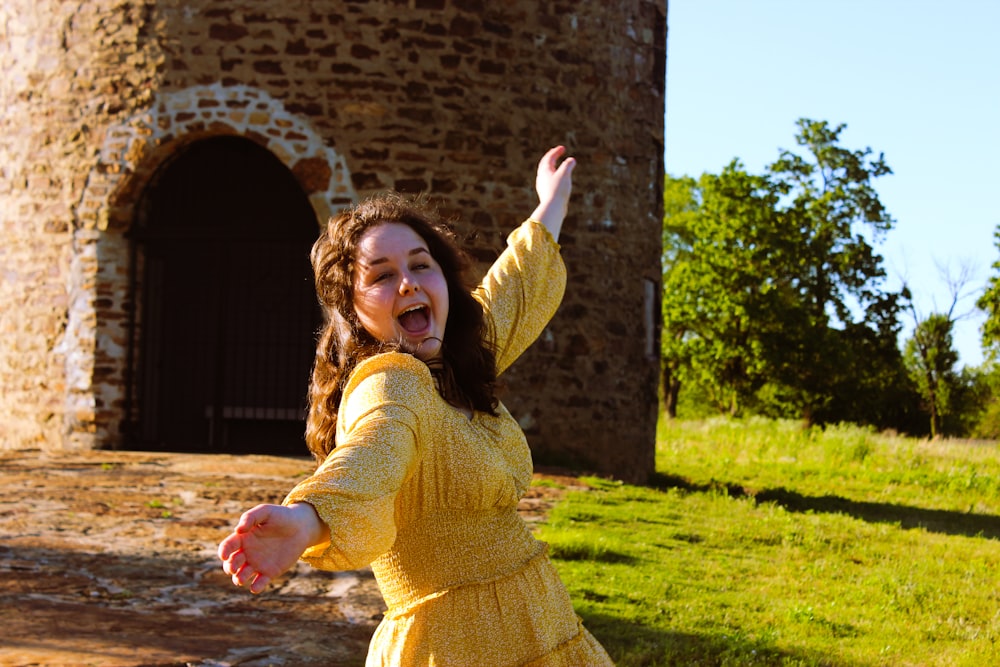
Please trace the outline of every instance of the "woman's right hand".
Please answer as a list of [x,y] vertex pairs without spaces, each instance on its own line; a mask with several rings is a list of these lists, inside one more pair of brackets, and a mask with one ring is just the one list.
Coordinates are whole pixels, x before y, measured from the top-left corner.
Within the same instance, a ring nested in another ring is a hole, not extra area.
[[275,505],[259,505],[244,513],[234,531],[221,542],[218,549],[218,556],[223,562],[223,570],[231,576],[235,585],[247,587],[252,593],[261,593],[272,580],[292,567],[307,548],[329,540],[329,531],[312,506],[306,503],[296,503],[289,506]]
[[557,241],[561,229],[562,223],[566,215],[572,188],[572,174],[576,164],[575,158],[569,157],[560,163],[560,159],[565,155],[566,149],[562,146],[556,146],[545,153],[539,162],[536,175],[536,189],[539,199],[539,204],[532,215],[532,218],[542,223]]

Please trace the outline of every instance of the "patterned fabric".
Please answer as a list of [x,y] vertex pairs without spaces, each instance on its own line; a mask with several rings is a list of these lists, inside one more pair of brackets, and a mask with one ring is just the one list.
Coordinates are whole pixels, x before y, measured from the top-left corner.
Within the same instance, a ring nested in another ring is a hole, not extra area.
[[[532,460],[523,432],[502,403],[495,416],[475,411],[470,418],[440,398],[427,365],[408,354],[387,352],[360,363],[346,386],[338,418],[337,446],[313,476],[299,484],[284,502],[310,502],[330,529],[331,540],[304,553],[303,559],[322,569],[355,569],[371,564],[389,610],[372,638],[367,666],[400,666],[611,665],[610,658],[577,618],[566,590],[547,557],[545,544],[535,539],[515,509],[531,480]],[[540,334],[562,300],[566,274],[557,245],[543,225],[528,220],[508,237],[508,246],[475,292],[495,326],[499,371],[508,367]]]

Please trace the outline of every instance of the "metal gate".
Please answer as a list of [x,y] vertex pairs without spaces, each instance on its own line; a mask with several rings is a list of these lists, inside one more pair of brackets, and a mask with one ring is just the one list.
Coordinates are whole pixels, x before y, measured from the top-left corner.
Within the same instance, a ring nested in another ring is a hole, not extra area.
[[195,143],[160,170],[144,197],[133,237],[143,266],[136,274],[136,293],[142,300],[132,345],[136,373],[131,392],[132,446],[177,451],[254,452],[305,455],[303,438],[306,395],[319,317],[307,255],[319,229],[312,208],[291,173],[273,155],[249,140],[223,136]]

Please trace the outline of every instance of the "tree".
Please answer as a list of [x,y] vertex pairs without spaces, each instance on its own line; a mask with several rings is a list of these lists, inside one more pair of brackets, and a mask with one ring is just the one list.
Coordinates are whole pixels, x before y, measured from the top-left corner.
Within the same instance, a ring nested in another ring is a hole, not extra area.
[[960,314],[956,312],[962,302],[972,295],[967,288],[972,281],[974,272],[971,262],[959,263],[957,271],[952,271],[949,266],[938,263],[937,268],[949,292],[950,302],[946,310],[922,318],[911,298],[909,287],[904,283],[903,292],[909,301],[909,308],[914,324],[914,332],[905,344],[904,354],[907,370],[916,386],[930,419],[930,435],[935,437],[946,432],[963,436],[972,430],[972,425],[981,408],[976,397],[982,394],[976,387],[979,380],[972,371],[960,374],[955,369],[959,355],[954,348],[952,335],[955,323],[969,316],[971,312]]
[[[852,377],[870,375],[871,368],[901,369],[896,338],[898,334],[898,295],[880,289],[886,273],[872,246],[893,224],[871,185],[873,179],[891,172],[881,156],[870,160],[871,149],[848,151],[837,144],[844,125],[832,129],[827,123],[801,119],[796,141],[808,151],[807,158],[785,150],[764,175],[751,175],[736,159],[718,175],[704,174],[698,179],[668,177],[665,189],[663,331],[664,396],[675,402],[681,383],[697,383],[721,410],[734,414],[747,407],[780,414],[796,413],[808,421],[833,416],[832,407],[847,404],[836,395]],[[877,364],[851,353],[862,346],[886,358]]]
[[[669,174],[665,176],[664,193],[664,222],[662,236],[662,255],[661,259],[663,292],[671,295],[679,285],[669,285],[670,281],[679,277],[692,251],[689,230],[695,227],[692,217],[697,215],[698,204],[696,200],[695,183],[691,177],[672,178]],[[684,337],[689,333],[682,317],[667,314],[673,307],[666,299],[661,299],[661,316],[663,321],[672,323],[670,329],[664,329],[661,334],[661,384],[664,412],[668,418],[676,418],[681,384],[683,352],[682,347]]]
[[769,169],[788,202],[782,212],[789,228],[797,231],[797,264],[788,279],[798,298],[799,313],[794,327],[782,330],[776,344],[769,346],[777,373],[775,380],[787,387],[789,399],[806,421],[826,420],[837,376],[848,369],[855,374],[868,370],[863,366],[842,364],[855,339],[873,334],[895,341],[898,330],[899,296],[882,288],[886,276],[881,257],[873,248],[892,227],[894,221],[884,208],[871,182],[876,178],[892,173],[882,154],[872,160],[872,149],[851,151],[838,145],[844,124],[832,128],[825,122],[800,118],[795,142],[808,150],[805,158],[786,149]]
[[664,325],[661,345],[665,407],[668,415],[675,415],[677,395],[683,383],[694,383],[704,390],[718,410],[738,414],[741,400],[759,385],[762,377],[761,330],[769,322],[763,315],[765,295],[774,285],[770,278],[778,254],[769,251],[778,245],[767,237],[774,235],[779,224],[775,216],[778,194],[766,177],[748,175],[739,162],[734,161],[718,175],[704,174],[697,182],[688,177],[674,179],[668,176],[665,185],[665,205],[662,309]]
[[[985,291],[977,301],[977,306],[986,312],[986,319],[982,325],[981,336],[983,348],[989,358],[996,359],[1000,350],[1000,258],[992,264],[992,269],[998,272],[989,279]],[[1000,251],[1000,225],[994,232],[994,244]]]
[[957,384],[957,377],[954,368],[958,360],[958,355],[953,346],[952,333],[953,322],[949,315],[934,313],[918,323],[911,338],[907,340],[904,354],[907,367],[916,384],[930,414],[930,432],[933,439],[942,433],[941,423],[945,415],[950,411],[952,391]]
[[963,366],[957,374],[957,384],[952,394],[952,403],[960,408],[949,412],[943,420],[942,431],[949,434],[980,439],[1000,440],[1000,374],[1000,370],[995,362],[987,362],[977,367]]

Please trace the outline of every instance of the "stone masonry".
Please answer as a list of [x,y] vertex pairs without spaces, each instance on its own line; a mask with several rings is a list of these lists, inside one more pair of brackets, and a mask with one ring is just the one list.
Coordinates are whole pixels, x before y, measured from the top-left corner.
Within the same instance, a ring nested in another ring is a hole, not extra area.
[[384,189],[426,193],[465,233],[475,232],[471,250],[484,269],[502,248],[505,235],[534,208],[533,173],[537,159],[548,146],[564,143],[579,160],[571,209],[561,240],[570,278],[563,306],[540,340],[509,373],[504,401],[524,428],[539,461],[642,481],[652,469],[656,410],[666,17],[666,3],[643,0],[487,2],[483,0],[200,0],[94,1],[7,0],[0,7],[0,354],[0,448],[87,449],[127,446],[121,437],[132,321],[142,322],[132,281],[137,260],[128,236],[141,195],[161,165],[194,141],[222,135],[244,137],[267,149],[291,171],[320,221],[349,202]]

